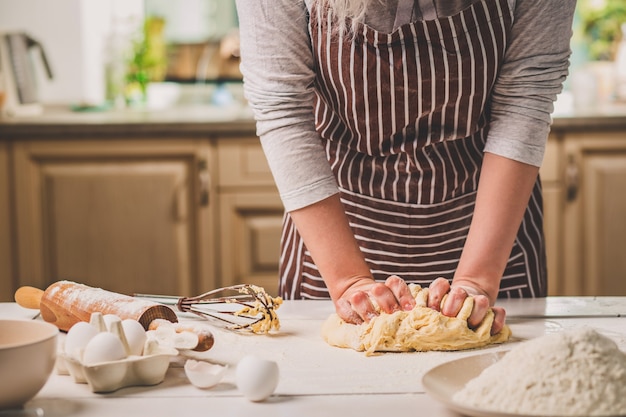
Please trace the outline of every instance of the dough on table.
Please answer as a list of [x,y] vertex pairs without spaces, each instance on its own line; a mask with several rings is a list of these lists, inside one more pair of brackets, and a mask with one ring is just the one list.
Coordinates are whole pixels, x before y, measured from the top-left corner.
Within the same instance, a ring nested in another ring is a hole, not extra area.
[[369,354],[376,352],[449,351],[469,349],[507,341],[511,335],[510,327],[505,326],[498,334],[491,336],[490,331],[494,318],[494,314],[491,308],[477,329],[469,329],[467,322],[473,307],[473,297],[467,297],[459,314],[455,317],[448,317],[427,306],[428,290],[411,283],[409,287],[417,303],[416,307],[410,311],[397,311],[390,314],[383,312],[369,322],[358,325],[347,323],[334,313],[326,320],[321,329],[322,336],[327,343],[336,347],[349,348]]

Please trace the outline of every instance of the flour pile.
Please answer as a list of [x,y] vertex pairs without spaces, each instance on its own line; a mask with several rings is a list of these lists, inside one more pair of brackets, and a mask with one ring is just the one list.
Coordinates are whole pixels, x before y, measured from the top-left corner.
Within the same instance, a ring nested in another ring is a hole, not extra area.
[[468,382],[464,388],[455,394],[454,401],[460,405],[489,410],[530,415],[591,416],[626,415],[626,356],[613,341],[591,329],[584,329],[548,335],[521,344],[513,348],[500,360],[483,371],[479,376]]

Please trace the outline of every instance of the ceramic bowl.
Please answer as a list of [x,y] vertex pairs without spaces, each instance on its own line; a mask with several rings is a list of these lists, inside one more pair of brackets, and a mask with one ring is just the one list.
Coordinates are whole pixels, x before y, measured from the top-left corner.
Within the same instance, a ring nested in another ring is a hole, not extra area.
[[52,372],[56,360],[58,328],[47,322],[35,320],[14,320],[0,319],[0,410],[18,408],[31,399],[37,394],[47,381]]

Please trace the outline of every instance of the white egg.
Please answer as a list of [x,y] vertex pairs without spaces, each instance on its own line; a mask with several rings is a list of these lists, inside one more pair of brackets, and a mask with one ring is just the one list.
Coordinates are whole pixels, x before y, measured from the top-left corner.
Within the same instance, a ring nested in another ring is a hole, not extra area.
[[228,367],[217,364],[213,364],[206,362],[189,359],[185,362],[184,369],[185,373],[191,383],[198,388],[210,388],[218,384],[222,379],[227,368]]
[[262,359],[255,356],[249,355],[241,359],[238,364],[236,370],[236,383],[238,388],[247,399],[251,401],[262,401],[269,397],[273,393],[277,386],[279,381],[279,371],[278,364],[274,361]]
[[138,321],[130,319],[122,320],[122,325],[125,336],[129,346],[130,354],[140,356],[142,354],[147,337],[146,332],[142,325]]
[[89,341],[98,334],[98,329],[89,323],[85,322],[78,322],[69,329],[66,336],[64,344],[64,352],[69,356],[80,361],[84,350]]
[[85,347],[82,361],[84,365],[93,365],[98,363],[114,361],[120,360],[126,358],[126,352],[123,344],[119,337],[112,333],[108,332],[100,332],[89,341]]

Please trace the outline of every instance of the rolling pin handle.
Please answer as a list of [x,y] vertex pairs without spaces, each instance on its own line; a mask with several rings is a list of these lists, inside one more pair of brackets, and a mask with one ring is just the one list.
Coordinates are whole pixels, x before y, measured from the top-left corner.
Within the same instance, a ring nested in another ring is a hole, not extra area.
[[16,291],[14,296],[16,303],[22,307],[31,309],[35,309],[39,310],[42,298],[44,294],[43,290],[34,287],[28,286],[22,286]]

